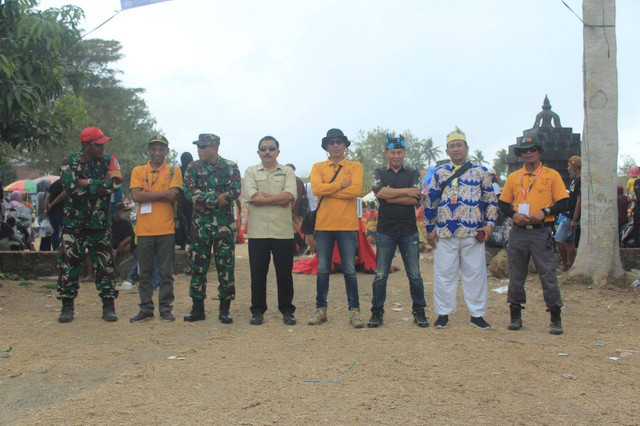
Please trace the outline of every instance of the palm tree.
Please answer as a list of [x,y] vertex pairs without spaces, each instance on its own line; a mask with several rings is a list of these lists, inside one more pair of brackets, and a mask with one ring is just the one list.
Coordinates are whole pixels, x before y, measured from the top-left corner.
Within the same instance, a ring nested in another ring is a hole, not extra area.
[[481,165],[485,164],[489,164],[488,163],[485,159],[483,154],[481,150],[475,150],[473,155],[469,158],[472,163]]
[[429,168],[432,161],[435,163],[441,155],[442,153],[439,147],[434,146],[432,138],[427,138],[429,139],[424,140],[423,156],[423,160],[427,163],[427,168]]

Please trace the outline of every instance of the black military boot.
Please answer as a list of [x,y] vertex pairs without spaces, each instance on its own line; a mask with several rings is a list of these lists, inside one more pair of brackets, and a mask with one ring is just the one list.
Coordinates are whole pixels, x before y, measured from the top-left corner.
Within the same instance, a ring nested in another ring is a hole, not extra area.
[[118,317],[115,311],[114,298],[108,298],[104,297],[106,298],[102,298],[103,305],[102,310],[103,314],[102,319],[108,322],[114,322],[118,320]]
[[58,319],[59,323],[66,323],[71,322],[74,318],[74,298],[62,298],[62,307],[60,315]]
[[207,319],[206,318],[204,307],[204,300],[195,298],[192,298],[192,311],[182,319],[186,322],[192,322],[199,321]]
[[219,319],[222,323],[227,324],[231,324],[233,321],[233,319],[229,312],[230,308],[230,300],[225,300],[221,299],[220,302]]
[[510,304],[510,313],[511,321],[507,328],[510,330],[520,330],[523,326],[521,315],[521,310],[525,308],[519,304]]
[[551,321],[549,332],[550,334],[557,335],[563,334],[563,331],[561,317],[561,308],[557,307],[549,310],[550,311]]

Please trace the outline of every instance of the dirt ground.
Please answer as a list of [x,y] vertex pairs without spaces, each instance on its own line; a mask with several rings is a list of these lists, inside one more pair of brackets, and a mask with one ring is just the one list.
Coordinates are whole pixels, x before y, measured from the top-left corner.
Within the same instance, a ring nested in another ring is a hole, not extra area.
[[[57,323],[60,306],[50,288],[55,278],[39,281],[7,281],[0,290],[0,348],[12,347],[8,358],[0,358],[0,424],[236,424],[245,425],[317,423],[334,424],[469,424],[509,423],[514,424],[640,424],[640,310],[638,289],[601,288],[582,284],[561,285],[566,307],[563,312],[565,335],[553,336],[548,333],[549,322],[537,277],[529,279],[529,302],[523,314],[525,328],[515,332],[506,330],[509,319],[505,295],[491,291],[486,319],[494,326],[487,331],[469,326],[469,315],[459,290],[458,312],[451,317],[448,329],[418,328],[412,322],[407,280],[399,257],[393,263],[402,270],[390,276],[384,326],[378,329],[355,330],[348,326],[346,300],[342,275],[332,275],[329,297],[329,322],[313,328],[305,324],[315,307],[315,276],[294,275],[297,326],[285,326],[276,307],[275,276],[270,272],[268,297],[271,307],[262,326],[249,326],[250,287],[246,245],[237,247],[237,299],[232,305],[233,325],[222,325],[217,319],[217,300],[207,300],[208,320],[188,325],[181,318],[189,311],[188,276],[180,275],[176,280],[175,324],[157,320],[131,325],[127,319],[137,312],[137,290],[122,291],[115,305],[121,319],[115,323],[102,322],[100,302],[93,284],[83,283],[76,304],[76,319],[70,324]],[[435,320],[432,301],[432,258],[426,254],[421,262],[430,323]],[[358,274],[363,320],[369,317],[372,275]],[[489,289],[505,286],[506,282],[490,279]],[[218,281],[210,274],[213,290]]]

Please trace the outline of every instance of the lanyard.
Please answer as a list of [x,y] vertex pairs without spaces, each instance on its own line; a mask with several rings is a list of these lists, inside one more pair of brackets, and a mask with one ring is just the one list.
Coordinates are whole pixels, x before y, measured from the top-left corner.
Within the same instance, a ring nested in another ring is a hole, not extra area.
[[526,200],[528,193],[529,193],[542,170],[542,164],[541,164],[536,173],[533,181],[530,185],[526,192],[523,184],[524,168],[521,171],[521,189],[523,196],[523,202],[526,202]]
[[150,168],[148,163],[145,170],[145,178],[147,186],[146,191],[150,191],[153,186],[165,169],[166,163],[163,163],[162,167],[159,170],[155,178],[150,184],[149,181],[149,170]]

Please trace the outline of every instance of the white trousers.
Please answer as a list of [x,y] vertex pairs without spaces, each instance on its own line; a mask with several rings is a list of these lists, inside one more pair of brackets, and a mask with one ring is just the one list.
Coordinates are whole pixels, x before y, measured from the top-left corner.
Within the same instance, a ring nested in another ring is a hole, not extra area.
[[434,307],[437,315],[448,315],[456,311],[456,302],[458,275],[460,273],[464,298],[471,315],[475,317],[485,316],[488,298],[488,285],[485,256],[485,243],[480,243],[474,238],[454,238],[440,239],[434,252]]

